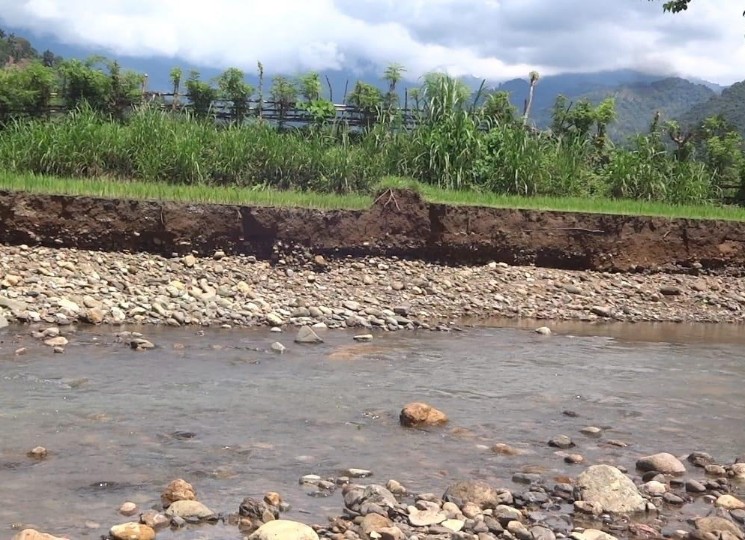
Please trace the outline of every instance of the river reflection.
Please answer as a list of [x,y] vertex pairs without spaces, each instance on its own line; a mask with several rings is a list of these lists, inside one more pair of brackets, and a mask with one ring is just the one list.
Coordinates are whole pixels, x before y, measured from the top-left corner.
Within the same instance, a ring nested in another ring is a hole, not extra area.
[[[74,537],[99,537],[112,524],[124,521],[115,511],[128,499],[145,508],[157,503],[162,489],[174,477],[184,477],[197,487],[200,500],[218,512],[235,512],[242,498],[278,490],[293,506],[288,518],[317,522],[341,510],[341,496],[311,497],[297,481],[303,474],[337,475],[349,466],[373,470],[377,481],[395,478],[413,490],[441,491],[454,478],[474,476],[509,486],[514,471],[539,469],[549,476],[575,475],[582,469],[564,463],[545,442],[561,432],[571,436],[588,463],[606,462],[632,466],[638,455],[661,451],[681,454],[704,449],[726,463],[745,450],[742,380],[745,376],[745,339],[733,325],[602,325],[550,324],[556,333],[548,338],[532,333],[533,321],[524,328],[472,328],[450,333],[414,332],[378,335],[371,344],[355,344],[347,332],[325,333],[325,343],[315,346],[294,346],[291,333],[275,334],[262,330],[223,330],[145,329],[146,336],[159,346],[151,352],[135,352],[114,339],[115,329],[99,328],[74,333],[64,355],[57,355],[28,336],[28,329],[16,327],[0,335],[0,460],[0,524],[22,523]],[[397,425],[400,406],[414,400],[428,401],[451,416],[450,426],[437,430],[404,430]],[[178,533],[179,538],[235,538],[237,533],[216,527]],[[496,455],[487,448],[500,441],[524,450],[518,458]],[[37,463],[24,453],[39,444],[49,449],[50,458]],[[600,439],[585,437],[578,431],[589,424],[607,429]],[[289,348],[282,356],[267,350],[278,339]],[[606,445],[608,438],[629,442],[627,449]],[[22,357],[13,354],[20,346],[28,349]]]

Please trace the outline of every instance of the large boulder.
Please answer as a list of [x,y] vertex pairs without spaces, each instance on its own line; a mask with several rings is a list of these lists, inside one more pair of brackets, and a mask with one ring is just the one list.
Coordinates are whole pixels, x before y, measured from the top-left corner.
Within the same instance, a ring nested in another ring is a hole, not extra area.
[[191,484],[182,479],[176,479],[169,483],[161,496],[161,501],[164,507],[167,507],[175,501],[184,500],[196,500],[196,491]]
[[664,474],[676,475],[685,473],[686,469],[683,463],[673,455],[668,453],[659,453],[652,455],[643,457],[637,460],[636,467],[641,472],[655,471]]
[[265,523],[249,536],[249,540],[319,540],[318,535],[312,528],[305,524],[288,520],[275,520]]
[[483,481],[477,480],[465,480],[451,484],[446,490],[443,496],[443,500],[453,503],[461,507],[468,503],[476,504],[480,509],[493,508],[505,501],[500,500],[498,491],[489,484]]
[[646,508],[646,502],[630,478],[614,467],[607,465],[593,465],[579,475],[577,479],[577,486],[581,500],[601,506],[604,512],[623,514],[628,513],[643,512]]
[[420,402],[414,402],[406,405],[401,411],[399,420],[401,425],[407,427],[428,426],[439,425],[447,423],[448,419],[447,415],[428,404]]

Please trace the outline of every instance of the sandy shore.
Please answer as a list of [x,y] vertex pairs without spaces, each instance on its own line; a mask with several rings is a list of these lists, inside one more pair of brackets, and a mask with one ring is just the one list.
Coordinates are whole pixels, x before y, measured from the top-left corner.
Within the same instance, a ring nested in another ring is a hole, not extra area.
[[633,274],[572,271],[493,263],[477,266],[456,267],[392,258],[370,258],[328,260],[318,257],[297,261],[261,262],[250,256],[225,256],[221,251],[206,259],[191,256],[168,258],[150,254],[128,254],[18,246],[0,246],[0,326],[13,321],[62,325],[73,323],[228,326],[232,327],[324,325],[330,328],[350,327],[386,331],[419,328],[429,329],[503,317],[585,321],[612,320],[622,321],[741,322],[745,319],[745,279],[716,275]]

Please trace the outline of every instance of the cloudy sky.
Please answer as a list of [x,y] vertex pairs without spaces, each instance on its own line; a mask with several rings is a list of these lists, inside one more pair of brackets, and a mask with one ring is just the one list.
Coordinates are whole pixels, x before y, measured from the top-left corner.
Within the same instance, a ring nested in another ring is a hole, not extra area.
[[3,25],[47,36],[64,43],[107,49],[112,55],[172,57],[193,64],[220,68],[234,66],[253,71],[258,59],[272,72],[378,69],[394,61],[404,65],[412,79],[432,69],[496,80],[524,77],[533,69],[543,74],[625,68],[694,76],[725,85],[745,78],[745,23],[742,0],[694,0],[688,12],[678,15],[663,14],[659,0],[447,0],[0,0],[0,19]]

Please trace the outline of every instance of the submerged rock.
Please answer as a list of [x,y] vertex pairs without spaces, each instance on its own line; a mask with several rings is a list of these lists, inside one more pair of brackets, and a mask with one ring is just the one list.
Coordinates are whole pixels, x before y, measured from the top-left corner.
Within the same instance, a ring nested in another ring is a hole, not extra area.
[[593,465],[579,475],[577,479],[577,485],[581,500],[598,505],[606,512],[613,513],[627,513],[644,512],[646,508],[646,502],[631,479],[616,468],[608,465]]
[[414,402],[406,405],[401,411],[399,419],[401,425],[406,427],[427,426],[431,426],[444,424],[448,422],[448,418],[446,414],[428,404],[420,402]]
[[12,537],[12,540],[69,540],[66,538],[54,536],[50,534],[40,532],[34,529],[24,529]]

